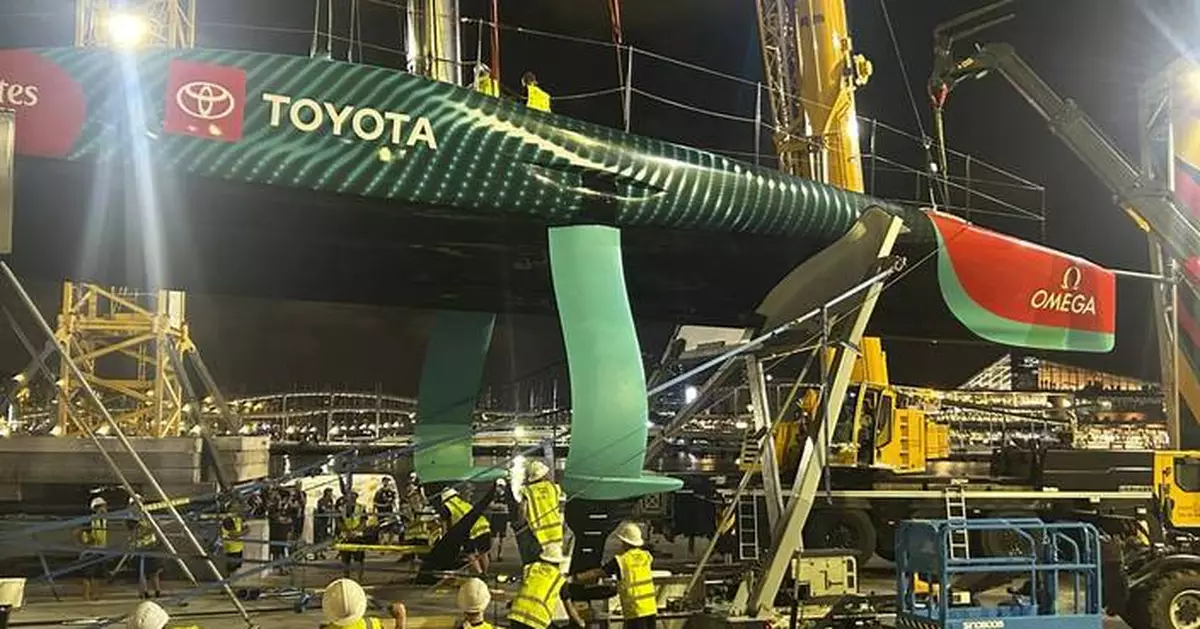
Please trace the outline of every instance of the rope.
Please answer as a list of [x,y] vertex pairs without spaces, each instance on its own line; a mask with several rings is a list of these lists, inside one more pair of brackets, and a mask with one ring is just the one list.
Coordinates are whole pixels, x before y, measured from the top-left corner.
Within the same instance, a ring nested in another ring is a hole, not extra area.
[[691,111],[702,114],[733,121],[753,124],[756,122],[754,118],[748,118],[731,114],[704,109],[656,95],[639,89],[631,87],[631,91],[647,98],[682,109]]
[[927,136],[922,120],[919,108],[912,89],[906,65],[904,61],[885,0],[878,0],[885,21],[907,95],[918,128],[922,137]]

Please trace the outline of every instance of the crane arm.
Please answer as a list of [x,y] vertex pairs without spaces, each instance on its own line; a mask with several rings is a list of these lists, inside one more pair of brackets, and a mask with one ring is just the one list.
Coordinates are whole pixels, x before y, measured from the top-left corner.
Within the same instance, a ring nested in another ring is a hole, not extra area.
[[1155,234],[1175,257],[1185,260],[1200,254],[1200,220],[1183,209],[1165,187],[1143,176],[1124,154],[1073,101],[1061,97],[1019,56],[1011,45],[1001,43],[982,46],[972,55],[956,62],[949,60],[949,46],[939,48],[931,89],[936,105],[957,83],[970,78],[978,78],[992,70],[1002,75],[1048,124],[1050,128],[1111,191],[1119,204],[1134,215],[1136,220]]

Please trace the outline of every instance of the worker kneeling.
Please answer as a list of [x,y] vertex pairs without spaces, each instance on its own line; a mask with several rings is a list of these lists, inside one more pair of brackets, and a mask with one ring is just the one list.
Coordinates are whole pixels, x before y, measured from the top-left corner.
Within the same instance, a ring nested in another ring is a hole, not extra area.
[[605,576],[616,579],[618,592],[626,629],[653,629],[656,623],[657,607],[656,592],[652,575],[652,555],[643,548],[645,542],[641,528],[633,522],[623,522],[614,533],[622,546],[614,557],[600,568],[586,571],[576,576],[575,580],[581,583],[595,583]]
[[[321,629],[382,629],[383,624],[380,618],[365,618],[368,602],[365,590],[356,582],[347,578],[333,580],[325,589],[322,598],[322,611],[325,621]],[[391,603],[389,610],[397,629],[406,629],[406,608],[401,602]]]

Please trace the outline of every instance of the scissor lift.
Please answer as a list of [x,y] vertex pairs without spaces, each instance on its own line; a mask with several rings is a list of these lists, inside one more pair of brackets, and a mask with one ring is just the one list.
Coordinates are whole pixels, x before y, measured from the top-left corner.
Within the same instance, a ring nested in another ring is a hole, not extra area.
[[[898,604],[896,627],[911,629],[1016,629],[1052,626],[1056,629],[1102,629],[1103,619],[1100,540],[1098,529],[1087,523],[1049,523],[1033,518],[1014,519],[944,520],[918,520],[902,522],[896,535],[896,561]],[[955,550],[957,537],[983,531],[1003,531],[1020,540],[1018,553],[1004,556],[964,556]],[[1014,579],[1027,579],[1026,587],[1010,590],[1011,598],[972,590],[968,582],[980,582],[990,576],[998,576],[1002,582]]]

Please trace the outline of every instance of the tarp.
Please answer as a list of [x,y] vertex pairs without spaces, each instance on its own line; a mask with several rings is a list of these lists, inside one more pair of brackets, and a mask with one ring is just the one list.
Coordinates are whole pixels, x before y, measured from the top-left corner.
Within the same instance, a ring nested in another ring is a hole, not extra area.
[[931,211],[927,213],[935,228],[938,243],[937,258],[939,284],[944,300],[955,317],[974,333],[988,340],[1012,346],[1042,349],[1092,352],[1111,352],[1115,342],[1116,284],[1113,273],[1087,260],[978,227],[952,215]]

